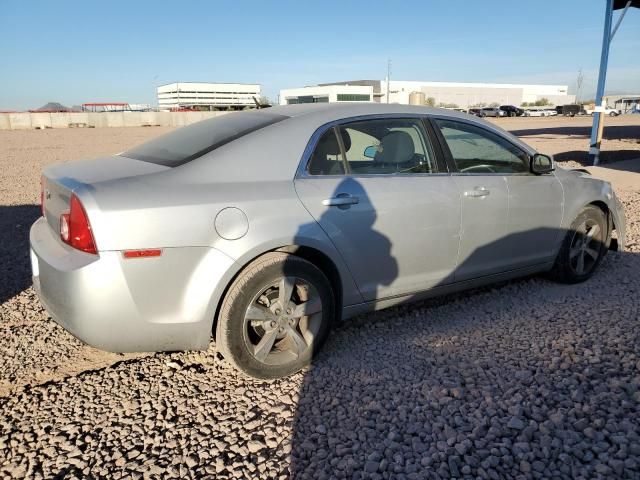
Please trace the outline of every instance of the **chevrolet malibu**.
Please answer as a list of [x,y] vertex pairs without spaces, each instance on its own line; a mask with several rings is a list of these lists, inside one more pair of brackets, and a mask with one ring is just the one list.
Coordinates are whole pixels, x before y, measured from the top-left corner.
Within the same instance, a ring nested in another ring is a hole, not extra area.
[[31,227],[30,238],[34,288],[51,316],[78,338],[98,348],[119,352],[206,349],[213,335],[219,353],[244,373],[261,379],[287,376],[309,364],[335,322],[375,309],[544,271],[559,282],[577,283],[591,277],[608,249],[623,249],[625,234],[624,212],[609,183],[592,178],[586,171],[555,168],[552,158],[537,152],[512,135],[480,119],[454,111],[397,105],[344,103],[317,105],[302,104],[227,114],[184,127],[113,157],[49,166],[42,175],[42,217]]

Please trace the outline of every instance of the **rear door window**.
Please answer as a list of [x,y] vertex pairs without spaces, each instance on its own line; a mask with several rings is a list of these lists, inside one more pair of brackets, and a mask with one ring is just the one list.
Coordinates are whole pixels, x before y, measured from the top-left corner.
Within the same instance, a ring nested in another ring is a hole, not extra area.
[[351,174],[355,175],[362,174],[397,174],[438,173],[438,168],[435,156],[419,119],[376,119],[351,123],[343,125],[339,129],[345,146],[347,163]]
[[290,117],[259,111],[226,114],[210,119],[204,120],[176,130],[120,154],[122,156],[170,167],[175,167],[189,162],[221,146],[260,129],[286,119]]

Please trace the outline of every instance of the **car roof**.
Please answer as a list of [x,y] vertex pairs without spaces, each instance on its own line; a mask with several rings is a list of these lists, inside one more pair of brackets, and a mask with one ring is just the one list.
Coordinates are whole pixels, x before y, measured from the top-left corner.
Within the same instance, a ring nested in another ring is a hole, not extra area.
[[301,120],[304,118],[312,121],[318,118],[338,120],[351,117],[363,115],[393,114],[433,115],[442,114],[451,115],[456,113],[449,109],[410,105],[378,103],[360,102],[341,102],[339,103],[317,103],[286,105],[272,107],[265,111],[275,114],[286,116]]
[[[528,151],[533,150],[498,126],[481,120],[469,114],[452,110],[409,105],[351,102],[286,105],[251,111],[256,115],[281,116],[285,119],[250,133],[174,170],[175,180],[180,176],[189,181],[215,178],[218,183],[237,183],[258,181],[262,182],[292,180],[305,151],[309,147],[312,136],[321,127],[332,122],[379,115],[432,115],[474,123],[508,137]],[[243,159],[242,168],[238,168],[238,159]],[[244,115],[244,111],[230,115]]]

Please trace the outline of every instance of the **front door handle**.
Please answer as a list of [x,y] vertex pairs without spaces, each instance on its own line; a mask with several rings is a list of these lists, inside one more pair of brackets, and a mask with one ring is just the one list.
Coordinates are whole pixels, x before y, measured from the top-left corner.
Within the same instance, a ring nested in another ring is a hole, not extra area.
[[484,197],[489,195],[491,191],[483,187],[477,187],[472,190],[464,192],[464,196],[467,197]]
[[358,197],[353,196],[349,194],[338,194],[336,196],[322,201],[322,204],[326,206],[346,206],[360,203]]

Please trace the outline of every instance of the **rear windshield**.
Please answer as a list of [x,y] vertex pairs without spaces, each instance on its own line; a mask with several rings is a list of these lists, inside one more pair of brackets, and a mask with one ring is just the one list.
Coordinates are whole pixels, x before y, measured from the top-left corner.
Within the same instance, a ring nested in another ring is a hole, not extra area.
[[226,114],[195,123],[164,135],[120,154],[122,156],[170,167],[175,167],[189,162],[223,145],[250,133],[283,120],[290,117],[259,111]]

